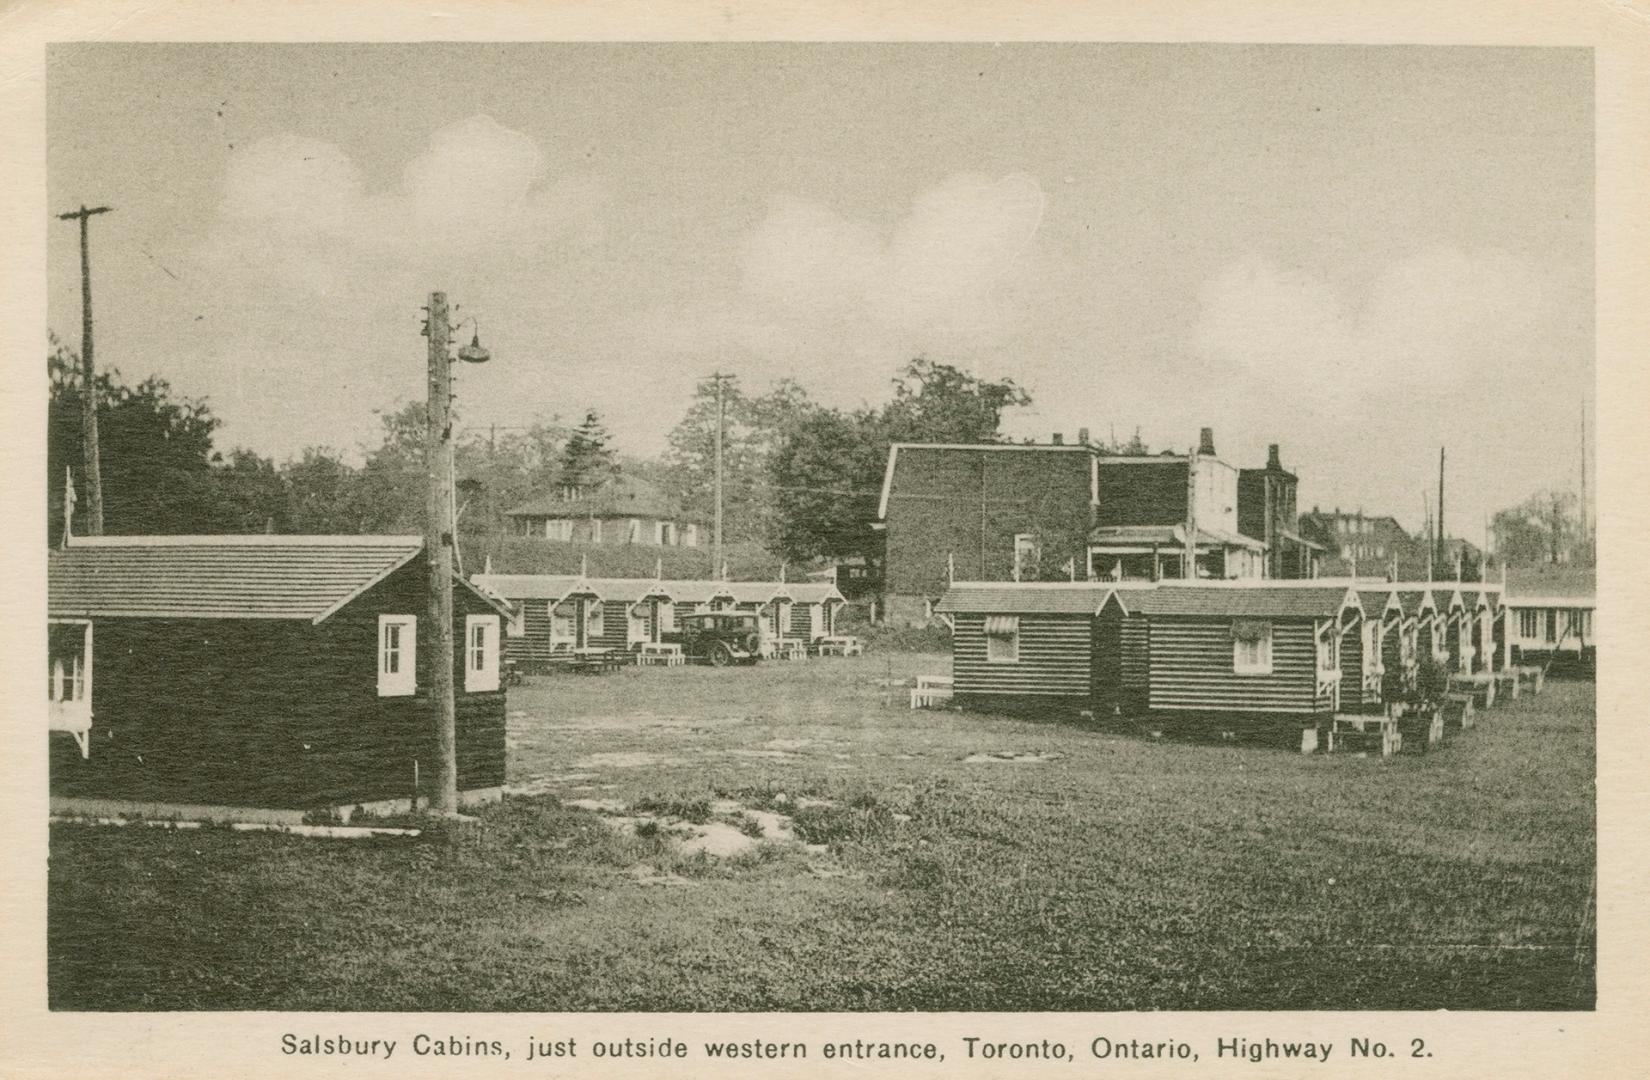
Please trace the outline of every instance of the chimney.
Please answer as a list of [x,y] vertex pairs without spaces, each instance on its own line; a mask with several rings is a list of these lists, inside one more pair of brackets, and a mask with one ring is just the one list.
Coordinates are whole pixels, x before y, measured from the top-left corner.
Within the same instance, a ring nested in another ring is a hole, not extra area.
[[1059,432],[1054,432],[1052,435],[1052,444],[1056,446],[1063,445],[1063,433]]
[[1079,429],[1078,434],[1078,443],[1084,445],[1088,445],[1090,440],[1089,428],[1084,427]]
[[1200,436],[1199,455],[1216,456],[1212,428],[1206,427],[1200,429]]
[[1280,449],[1279,444],[1269,444],[1267,466],[1268,470],[1282,471],[1280,456]]

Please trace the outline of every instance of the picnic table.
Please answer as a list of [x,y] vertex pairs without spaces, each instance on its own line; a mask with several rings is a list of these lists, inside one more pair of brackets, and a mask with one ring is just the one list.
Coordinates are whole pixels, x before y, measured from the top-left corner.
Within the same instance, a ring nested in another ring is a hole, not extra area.
[[570,670],[583,674],[604,674],[621,666],[626,662],[627,656],[623,651],[607,648],[585,648],[574,650],[569,665]]
[[910,709],[931,707],[943,701],[952,700],[954,693],[954,678],[949,676],[926,675],[917,677],[915,684],[910,693]]
[[636,662],[641,665],[681,666],[687,662],[680,643],[647,642],[641,645],[636,657]]
[[1476,703],[1485,708],[1494,707],[1496,692],[1496,680],[1494,675],[1488,671],[1469,674],[1454,674],[1449,677],[1448,690],[1473,694]]
[[816,646],[819,655],[823,656],[827,655],[850,656],[863,654],[863,645],[857,637],[846,635],[833,635],[820,638]]

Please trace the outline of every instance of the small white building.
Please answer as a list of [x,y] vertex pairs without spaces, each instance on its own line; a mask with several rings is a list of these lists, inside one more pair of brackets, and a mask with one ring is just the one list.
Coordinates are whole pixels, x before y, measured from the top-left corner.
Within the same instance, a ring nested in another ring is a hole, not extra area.
[[1507,636],[1515,662],[1540,663],[1555,655],[1590,660],[1596,636],[1595,616],[1596,598],[1595,570],[1559,564],[1534,568],[1508,570],[1503,600],[1508,610]]

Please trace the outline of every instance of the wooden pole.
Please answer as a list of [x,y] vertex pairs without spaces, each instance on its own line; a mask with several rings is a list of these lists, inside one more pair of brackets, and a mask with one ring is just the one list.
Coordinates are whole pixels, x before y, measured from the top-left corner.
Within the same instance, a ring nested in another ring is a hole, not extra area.
[[98,427],[93,338],[93,323],[89,263],[88,221],[91,216],[109,212],[112,208],[104,206],[89,208],[82,204],[79,210],[58,215],[63,220],[77,219],[79,223],[83,317],[81,353],[82,371],[82,422],[83,454],[88,493],[87,535],[100,536],[104,531]]
[[1446,552],[1444,502],[1445,480],[1445,448],[1440,446],[1438,501],[1438,510],[1435,528],[1436,532],[1437,554],[1436,558],[1438,563],[1444,563]]
[[714,438],[714,503],[713,564],[717,569],[723,566],[724,459],[725,421],[724,382],[729,376],[718,372],[711,375],[715,388],[716,422]]
[[452,579],[453,524],[449,485],[453,464],[448,306],[444,292],[430,293],[426,331],[428,339],[428,393],[426,438],[427,499],[424,544],[429,569],[426,639],[429,645],[431,705],[436,727],[439,762],[436,789],[431,803],[436,814],[454,815],[458,812],[456,749],[456,706],[453,672],[454,653]]

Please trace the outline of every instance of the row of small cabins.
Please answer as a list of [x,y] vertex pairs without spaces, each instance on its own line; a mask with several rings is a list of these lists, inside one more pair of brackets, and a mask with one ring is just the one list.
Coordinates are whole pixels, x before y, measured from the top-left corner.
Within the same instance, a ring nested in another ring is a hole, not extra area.
[[[421,538],[388,536],[147,536],[80,538],[48,554],[48,703],[53,795],[195,804],[302,809],[410,799],[416,790],[427,795],[436,757],[430,702],[433,650],[427,647],[427,568]],[[505,776],[505,660],[531,667],[562,647],[631,649],[673,630],[677,616],[698,610],[756,611],[775,638],[813,640],[830,635],[844,599],[831,584],[692,581],[479,575],[470,581],[454,574],[454,668],[460,789],[473,799],[498,796]]]
[[837,616],[846,601],[831,583],[739,582],[716,580],[674,580],[544,575],[507,575],[477,574],[473,584],[507,604],[512,612],[505,638],[505,656],[524,672],[545,668],[560,654],[591,648],[633,650],[676,631],[678,618],[698,612],[722,611],[758,614],[762,633],[773,640],[815,641],[834,634]]
[[1490,583],[1433,582],[1401,583],[1318,579],[1262,582],[956,583],[947,591],[936,609],[953,624],[953,699],[960,705],[1003,711],[1083,711],[1094,715],[1212,722],[1224,730],[1263,729],[1291,738],[1297,729],[1313,733],[1302,744],[1317,745],[1317,734],[1339,715],[1385,713],[1389,704],[1426,696],[1443,697],[1443,688],[1424,685],[1429,670],[1439,678],[1505,671],[1514,661],[1501,585]]

